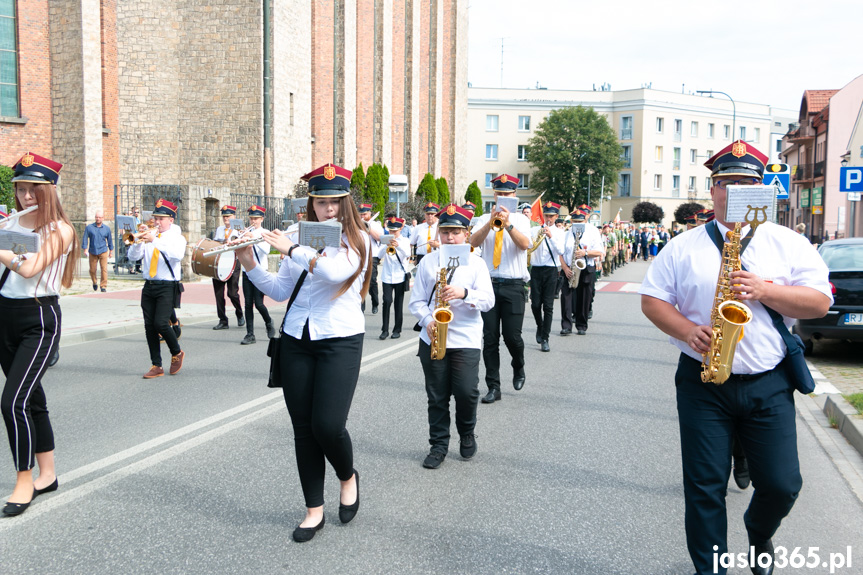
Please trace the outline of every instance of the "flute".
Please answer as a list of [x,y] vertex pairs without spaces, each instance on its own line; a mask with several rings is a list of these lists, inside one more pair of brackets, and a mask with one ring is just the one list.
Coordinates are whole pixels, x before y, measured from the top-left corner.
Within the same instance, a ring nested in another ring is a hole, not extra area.
[[0,225],[6,224],[24,215],[34,211],[38,209],[38,204],[14,213],[4,218],[0,219]]

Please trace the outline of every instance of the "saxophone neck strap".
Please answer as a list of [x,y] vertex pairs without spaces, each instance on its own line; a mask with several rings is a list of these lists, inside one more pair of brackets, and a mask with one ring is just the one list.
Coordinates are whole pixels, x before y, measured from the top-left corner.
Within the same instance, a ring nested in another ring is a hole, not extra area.
[[[715,219],[705,225],[709,236],[720,252],[721,255],[725,241],[718,227],[718,224]],[[740,253],[741,255],[751,241],[755,231],[755,227],[750,226],[750,229],[746,236],[741,241]]]

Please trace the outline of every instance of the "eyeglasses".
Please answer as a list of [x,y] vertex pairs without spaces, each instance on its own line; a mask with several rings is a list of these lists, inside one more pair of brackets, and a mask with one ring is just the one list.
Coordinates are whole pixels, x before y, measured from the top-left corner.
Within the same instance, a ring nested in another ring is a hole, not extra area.
[[753,185],[758,184],[760,180],[753,178],[744,178],[736,180],[727,179],[715,180],[714,185],[720,188],[725,188],[731,185]]

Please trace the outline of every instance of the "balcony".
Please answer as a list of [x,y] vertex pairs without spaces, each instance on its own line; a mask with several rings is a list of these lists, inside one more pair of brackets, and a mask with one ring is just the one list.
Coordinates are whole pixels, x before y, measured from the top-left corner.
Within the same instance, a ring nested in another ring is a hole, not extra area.
[[817,131],[811,126],[807,124],[801,125],[795,130],[787,134],[788,140],[796,142],[814,139]]
[[623,140],[631,140],[632,138],[632,130],[631,128],[627,128],[625,129],[621,129],[620,134],[620,139]]
[[824,177],[825,173],[825,161],[823,161],[814,163],[813,178],[820,178]]
[[796,169],[793,174],[793,181],[802,181],[811,180],[813,177],[813,164],[799,164],[795,166],[792,166],[792,170]]
[[697,199],[697,189],[695,188],[688,188],[687,192],[687,196],[688,200],[693,201]]

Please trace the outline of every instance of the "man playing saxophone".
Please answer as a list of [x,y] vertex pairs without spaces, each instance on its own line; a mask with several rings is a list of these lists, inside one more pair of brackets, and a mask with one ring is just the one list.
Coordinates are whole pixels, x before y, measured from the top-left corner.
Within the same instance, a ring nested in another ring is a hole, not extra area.
[[595,280],[596,261],[604,254],[600,232],[586,220],[586,213],[577,209],[572,214],[573,225],[565,236],[563,260],[563,269],[569,281],[565,282],[561,294],[562,328],[561,335],[568,335],[572,333],[572,325],[575,324],[578,335],[586,335]]
[[[418,266],[409,308],[422,327],[418,354],[423,368],[428,401],[429,435],[430,451],[422,465],[430,469],[437,469],[447,455],[450,438],[450,395],[455,398],[456,427],[460,437],[460,454],[465,460],[473,457],[477,448],[474,435],[478,398],[478,368],[482,343],[482,313],[492,308],[495,298],[488,269],[482,259],[473,254],[456,267],[447,268],[448,262],[440,260],[441,250],[435,250],[421,261]],[[441,244],[464,244],[472,213],[452,203],[441,211],[439,221]],[[441,359],[432,359],[433,333],[442,329],[434,319],[433,313],[438,305],[449,308],[452,319],[446,326],[445,345]],[[438,281],[443,273],[444,282]]]
[[[797,449],[793,378],[794,371],[788,368],[786,340],[795,345],[787,329],[795,318],[822,318],[832,303],[827,267],[813,247],[793,230],[768,222],[758,225],[750,236],[751,226],[745,223],[739,231],[740,242],[733,241],[736,222],[726,221],[727,186],[760,184],[768,158],[750,145],[737,140],[704,163],[712,173],[711,195],[715,206],[715,220],[679,235],[660,252],[648,270],[640,291],[643,312],[681,351],[675,378],[681,443],[685,504],[685,524],[689,553],[698,573],[727,573],[721,564],[717,570],[714,558],[728,552],[726,534],[728,524],[725,503],[732,453],[732,439],[735,434],[747,456],[754,492],[743,520],[754,557],[768,556],[751,570],[758,575],[773,574],[773,538],[783,518],[791,511],[802,485]],[[702,381],[703,361],[716,343],[712,318],[718,288],[723,286],[750,310],[752,316],[733,352],[730,374],[720,385],[721,377]],[[737,271],[720,272],[723,256],[736,258],[739,265],[721,268]],[[768,307],[778,314],[773,323]]]

